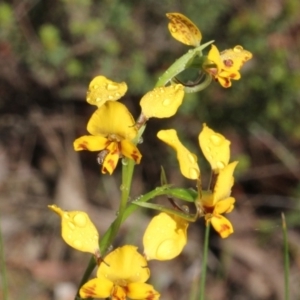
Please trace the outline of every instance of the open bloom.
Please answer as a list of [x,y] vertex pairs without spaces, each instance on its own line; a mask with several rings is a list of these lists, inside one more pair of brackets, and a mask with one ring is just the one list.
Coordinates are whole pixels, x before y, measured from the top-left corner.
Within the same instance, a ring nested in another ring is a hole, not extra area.
[[198,206],[201,214],[204,214],[206,222],[211,222],[211,223],[215,230],[219,233],[222,238],[228,237],[233,231],[233,227],[229,220],[221,215],[233,211],[235,199],[232,197],[230,197],[232,187],[234,183],[234,179],[233,174],[235,168],[238,162],[232,162],[222,169],[220,171],[218,175],[217,180],[213,192],[208,192],[202,193],[202,197],[198,201]]
[[132,141],[137,136],[137,130],[134,125],[135,123],[133,117],[123,103],[108,101],[96,110],[90,119],[87,126],[87,130],[91,135],[82,136],[74,141],[74,149],[77,151],[83,150],[96,151],[101,151],[99,155],[99,163],[102,163],[102,173],[107,173],[112,174],[117,165],[119,157],[126,157],[133,160],[139,165],[142,156],[136,146]]
[[137,252],[137,248],[135,246],[127,245],[113,251],[106,256],[97,271],[97,278],[92,279],[83,285],[80,290],[80,298],[106,298],[111,297],[112,300],[124,300],[128,298],[134,299],[153,300],[159,299],[159,293],[154,290],[153,286],[146,283],[150,275],[150,271],[147,265],[147,261],[142,255]]
[[185,220],[177,216],[168,214],[163,212],[153,218],[150,222],[144,234],[143,241],[144,249],[144,253],[148,261],[149,260],[153,259],[160,260],[169,260],[174,258],[180,254],[187,242],[187,230],[189,223]]
[[67,244],[76,249],[83,252],[89,252],[97,256],[99,253],[99,245],[98,247],[99,236],[98,232],[96,228],[86,213],[82,211],[64,211],[60,208],[55,205],[49,205],[48,207],[60,216],[62,220],[61,224],[62,230],[62,237]]
[[[241,77],[239,71],[245,62],[252,58],[252,54],[248,51],[244,50],[242,46],[236,46],[232,49],[225,50],[220,53],[218,49],[215,45],[212,45],[211,49],[208,54],[208,62],[204,66],[205,71],[212,75],[214,79],[220,83],[223,87],[227,88],[231,86],[231,80],[239,80]],[[216,66],[214,67],[211,66],[212,62]]]
[[[199,190],[199,198],[196,203],[201,216],[204,216],[207,224],[210,222],[223,239],[233,233],[233,228],[229,220],[222,216],[222,214],[231,212],[234,207],[235,198],[229,196],[234,182],[233,173],[238,162],[235,162],[228,164],[230,156],[230,151],[229,147],[230,143],[224,136],[214,131],[204,124],[201,132],[199,135],[199,144],[213,171],[217,178],[212,191],[205,191]],[[198,180],[198,184],[200,181],[200,170],[197,164],[197,157],[181,144],[174,129],[169,130],[162,130],[158,132],[157,136],[163,141],[172,147],[177,153],[177,157],[182,175],[190,179]]]

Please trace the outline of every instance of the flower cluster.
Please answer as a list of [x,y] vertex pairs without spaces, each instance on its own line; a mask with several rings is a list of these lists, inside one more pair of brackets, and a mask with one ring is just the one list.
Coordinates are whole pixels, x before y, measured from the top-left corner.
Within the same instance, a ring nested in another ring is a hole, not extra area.
[[[199,190],[196,202],[200,217],[203,214],[208,224],[210,222],[223,239],[233,233],[233,228],[231,224],[226,218],[221,215],[224,213],[228,213],[232,211],[235,199],[230,197],[231,189],[234,183],[233,172],[238,162],[233,162],[228,164],[230,156],[230,143],[225,137],[220,134],[215,132],[204,124],[198,138],[200,147],[205,157],[208,161],[211,167],[213,173],[217,178],[213,187],[207,191]],[[173,148],[177,153],[177,157],[182,175],[189,179],[200,181],[200,170],[197,163],[197,159],[196,155],[190,152],[180,141],[174,129],[158,131],[157,137]]]
[[119,159],[125,157],[132,160],[139,165],[142,156],[136,145],[136,139],[138,132],[138,128],[151,117],[162,118],[166,118],[174,115],[181,104],[184,96],[183,85],[177,84],[166,87],[162,87],[156,88],[149,92],[142,98],[140,103],[142,111],[139,120],[143,120],[136,123],[133,117],[124,104],[117,102],[127,91],[127,86],[125,82],[119,83],[115,82],[103,76],[97,76],[91,82],[87,94],[87,102],[98,107],[91,117],[87,125],[87,131],[91,134],[77,138],[74,142],[74,147],[75,151],[87,150],[92,151],[99,151],[98,157],[98,161],[102,166],[102,174],[108,173],[112,174],[116,167]]
[[[239,72],[244,63],[252,58],[252,54],[241,46],[236,46],[232,49],[228,49],[220,52],[216,46],[212,44],[211,48],[202,65],[203,70],[217,81],[225,88],[231,87],[231,80],[239,80],[241,76]],[[189,46],[199,47],[201,42],[202,36],[201,32],[193,22],[183,15],[179,13],[168,13],[167,16],[170,20],[169,27],[170,32],[173,37],[180,42]]]
[[[162,186],[139,197],[133,202],[129,201],[131,183],[134,164],[140,164],[142,156],[137,146],[145,128],[145,124],[151,118],[168,118],[175,115],[184,98],[185,92],[195,92],[207,87],[213,78],[226,88],[231,86],[231,80],[241,79],[239,71],[243,64],[253,56],[240,46],[220,52],[214,44],[206,56],[202,54],[202,50],[213,42],[201,45],[202,34],[195,24],[180,13],[168,13],[170,33],[176,40],[194,48],[179,59],[161,76],[155,88],[144,95],[140,101],[141,112],[136,121],[125,105],[118,101],[126,94],[127,86],[125,82],[115,82],[101,75],[94,78],[89,85],[86,100],[89,104],[97,107],[87,124],[88,135],[81,136],[74,141],[74,151],[88,150],[98,152],[98,160],[103,174],[113,174],[120,158],[129,161],[130,169],[127,163],[123,163],[122,184],[123,188],[118,215],[107,231],[102,245],[97,229],[87,214],[81,211],[64,211],[55,205],[50,205],[49,208],[61,217],[62,237],[68,245],[80,251],[92,253],[95,258],[95,262],[98,266],[96,277],[86,282],[80,287],[79,294],[81,298],[110,298],[114,300],[136,299],[155,300],[161,296],[151,285],[146,283],[150,276],[150,271],[147,264],[148,260],[170,260],[179,255],[187,243],[187,231],[190,223],[203,216],[207,225],[211,224],[221,237],[225,238],[234,232],[230,221],[222,215],[233,211],[235,199],[230,196],[234,181],[233,174],[238,162],[230,162],[230,141],[204,124],[198,138],[200,149],[210,165],[212,177],[208,189],[202,189],[201,175],[197,156],[186,148],[181,142],[175,129],[160,130],[157,134],[158,138],[176,151],[180,171],[183,176],[196,182],[197,190],[177,189],[168,184],[163,170],[161,175]],[[143,256],[134,245],[127,245],[120,247],[108,253],[108,249],[122,223],[128,215],[136,209],[137,205],[161,211],[150,222],[143,236]],[[174,209],[147,202],[158,195],[173,197],[194,203],[197,211],[195,215],[190,215],[186,210],[170,200]],[[189,67],[195,67],[204,72],[205,81],[188,86],[178,80],[177,75]],[[104,256],[99,255],[102,249]]]

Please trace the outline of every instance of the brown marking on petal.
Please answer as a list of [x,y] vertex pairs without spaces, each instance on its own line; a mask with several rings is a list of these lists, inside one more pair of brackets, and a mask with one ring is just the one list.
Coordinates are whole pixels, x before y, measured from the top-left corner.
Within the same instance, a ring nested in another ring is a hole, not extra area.
[[149,293],[146,298],[146,300],[151,300],[156,299],[157,294],[155,293],[153,292],[155,291],[149,291]]
[[83,288],[82,286],[81,291],[85,293],[85,295],[91,297],[96,296],[95,290],[96,288],[96,284],[92,285],[94,286],[84,287]]
[[139,158],[139,154],[135,149],[131,154],[132,159],[136,162],[137,162]]
[[229,59],[224,59],[226,60],[223,60],[224,65],[227,67],[232,67],[234,63],[233,60]]
[[221,228],[219,231],[220,235],[222,232],[227,232],[231,229],[230,228],[227,224],[223,224],[222,223]]
[[113,155],[118,154],[120,154],[120,148],[119,150],[120,146],[118,145],[119,146],[115,148],[115,150],[109,152]]
[[87,148],[88,142],[84,141],[78,145],[78,150],[88,150],[88,146]]
[[117,295],[118,289],[119,288],[123,288],[124,290],[124,287],[120,287],[115,285],[113,288],[112,293],[111,291],[111,296],[113,296],[113,298],[111,299],[118,300],[124,300],[127,298],[125,297],[126,298],[121,298]]
[[106,163],[110,165],[112,170],[114,170],[116,167],[115,163],[114,165],[114,161],[115,160],[109,159]]
[[228,77],[234,79],[235,78],[237,74],[235,73],[230,74]]
[[203,206],[203,210],[205,214],[212,214],[215,208],[214,206],[211,207],[207,206]]
[[229,87],[231,83],[229,79],[228,78],[224,78],[225,81],[224,86],[225,87]]

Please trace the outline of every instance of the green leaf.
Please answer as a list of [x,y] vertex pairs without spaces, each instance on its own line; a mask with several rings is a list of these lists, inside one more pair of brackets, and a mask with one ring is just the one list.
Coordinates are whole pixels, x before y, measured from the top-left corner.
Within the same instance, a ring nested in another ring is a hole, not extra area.
[[198,216],[197,212],[195,215],[193,215],[187,214],[178,210],[173,210],[175,209],[168,208],[162,205],[155,204],[146,202],[135,202],[134,204],[141,207],[153,209],[159,211],[165,212],[166,213],[175,215],[180,217],[190,222],[194,222],[197,220]]
[[198,198],[198,193],[196,190],[189,188],[191,189],[175,188],[170,188],[172,189],[168,189],[168,196],[176,198],[184,201],[191,202],[195,202]]
[[175,63],[171,65],[171,66],[159,79],[156,85],[156,87],[160,86],[164,86],[180,73],[190,66],[193,62],[195,57],[198,56],[202,56],[202,50],[214,42],[213,40],[212,40],[200,46],[188,51],[188,52],[175,61]]

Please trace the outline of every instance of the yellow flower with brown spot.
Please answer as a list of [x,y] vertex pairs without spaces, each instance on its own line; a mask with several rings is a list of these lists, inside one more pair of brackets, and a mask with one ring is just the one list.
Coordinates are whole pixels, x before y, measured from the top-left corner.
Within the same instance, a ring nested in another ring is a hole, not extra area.
[[214,131],[204,124],[201,132],[199,135],[199,144],[206,158],[209,162],[214,173],[217,178],[213,188],[213,192],[209,191],[202,191],[200,185],[201,181],[200,174],[200,170],[197,163],[197,157],[186,148],[182,144],[179,140],[176,132],[174,129],[158,131],[157,137],[173,148],[177,153],[177,157],[182,175],[190,179],[197,180],[199,198],[196,202],[198,210],[200,216],[204,216],[207,224],[210,222],[217,232],[224,238],[229,236],[233,231],[232,223],[221,215],[233,211],[235,199],[229,196],[234,182],[233,173],[238,162],[233,162],[228,164],[230,156],[230,141],[220,134]]
[[158,300],[160,295],[156,290],[155,291],[152,285],[145,283],[148,279],[150,275],[150,271],[147,265],[147,261],[142,255],[137,252],[137,247],[129,245],[124,246],[116,249],[107,255],[104,260],[100,265],[97,271],[97,278],[92,279],[90,280],[82,286],[79,293],[81,298],[106,298],[110,297],[113,300],[124,300],[128,298],[133,299]]
[[202,197],[197,201],[198,208],[201,214],[204,214],[205,219],[208,224],[210,221],[215,230],[219,233],[222,238],[226,238],[233,233],[233,227],[230,221],[226,218],[221,215],[233,211],[235,199],[232,197],[230,197],[232,187],[234,183],[234,179],[233,174],[235,168],[238,162],[232,162],[219,171],[217,179],[213,192],[208,192],[202,193]]
[[221,84],[224,88],[228,88],[232,85],[231,80],[238,80],[242,77],[239,72],[240,68],[242,67],[244,63],[252,58],[252,54],[248,51],[244,50],[242,46],[236,46],[232,49],[225,50],[220,53],[218,48],[213,44],[208,54],[208,62],[204,64],[204,68],[207,73],[211,74],[213,78]]
[[108,101],[97,109],[91,117],[87,126],[87,131],[92,135],[86,135],[79,138],[74,141],[74,149],[77,151],[85,150],[92,151],[101,151],[99,155],[100,163],[102,163],[102,172],[103,174],[107,173],[112,174],[117,165],[119,158],[125,157],[133,160],[139,165],[142,156],[136,146],[132,141],[137,136],[137,130],[135,127],[135,122],[132,116],[126,107],[123,103]]
[[144,253],[148,261],[154,259],[163,261],[172,259],[179,255],[182,251],[187,242],[187,230],[189,223],[183,219],[178,216],[169,214],[162,212],[151,220],[145,232],[143,237]]
[[196,47],[199,46],[202,38],[202,35],[200,31],[196,25],[188,18],[182,14],[178,13],[167,13],[166,15],[170,20],[168,27],[170,32],[173,37],[174,38],[182,43],[187,45]]

